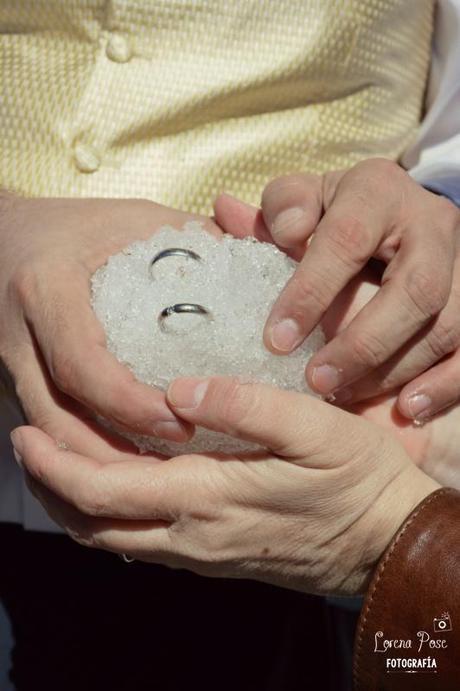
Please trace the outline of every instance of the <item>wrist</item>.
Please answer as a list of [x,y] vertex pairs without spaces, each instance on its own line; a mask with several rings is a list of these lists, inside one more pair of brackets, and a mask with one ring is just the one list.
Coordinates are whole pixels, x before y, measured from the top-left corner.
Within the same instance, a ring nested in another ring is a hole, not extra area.
[[439,484],[414,465],[410,465],[391,482],[382,493],[371,510],[369,518],[371,529],[372,542],[369,546],[369,567],[367,571],[367,577],[363,583],[363,589],[366,589],[377,565],[394,536],[417,505],[429,495],[440,488]]
[[356,567],[348,585],[349,594],[360,594],[366,591],[376,568],[384,552],[401,526],[417,505],[433,492],[440,488],[439,484],[413,464],[407,466],[389,483],[385,487],[372,506],[355,526],[354,534],[351,538],[350,543],[355,551]]

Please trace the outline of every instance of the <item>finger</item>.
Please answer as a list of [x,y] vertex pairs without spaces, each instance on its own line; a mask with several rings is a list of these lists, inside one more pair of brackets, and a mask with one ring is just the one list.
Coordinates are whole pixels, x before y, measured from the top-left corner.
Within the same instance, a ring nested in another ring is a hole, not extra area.
[[119,554],[128,554],[135,559],[143,559],[147,553],[150,560],[160,562],[162,558],[170,553],[172,545],[168,529],[170,522],[158,520],[138,521],[134,520],[126,521],[94,517],[85,515],[53,493],[26,472],[25,476],[27,486],[31,492],[43,506],[53,521],[58,525],[74,540],[83,546],[93,548],[102,549]]
[[34,427],[20,427],[13,431],[11,438],[16,453],[22,459],[21,463],[34,479],[83,514],[95,517],[156,520],[173,520],[187,503],[193,488],[189,486],[184,478],[179,476],[176,464],[172,461],[161,463],[152,463],[147,456],[139,459],[115,463],[103,463],[72,451],[60,449],[48,435]]
[[398,390],[405,384],[414,380],[431,367],[446,356],[456,351],[460,344],[460,322],[459,318],[460,308],[460,261],[457,260],[454,272],[454,281],[448,303],[435,320],[433,320],[382,366],[371,372],[367,376],[340,390],[334,394],[336,403],[340,404],[345,403],[349,404],[368,399],[378,395]]
[[376,275],[368,264],[356,277],[351,280],[335,299],[321,321],[321,325],[327,342],[341,332],[350,324],[352,320],[379,290],[380,286],[380,278]]
[[318,323],[335,298],[353,277],[357,275],[374,253],[390,227],[392,205],[389,199],[383,199],[372,190],[368,170],[356,167],[340,178],[336,189],[325,192],[326,213],[316,228],[314,237],[296,271],[284,289],[273,307],[264,330],[265,345],[275,353],[288,353],[295,349]]
[[[214,204],[215,219],[223,231],[241,239],[250,236],[254,237],[262,242],[274,243],[272,236],[266,226],[262,215],[262,211],[223,192],[216,200]],[[296,261],[300,261],[304,253],[304,247],[289,249],[285,252]]]
[[223,231],[239,238],[250,236],[254,237],[263,242],[272,242],[271,236],[264,222],[261,210],[238,199],[226,193],[222,193],[216,199],[214,203],[214,218]]
[[64,270],[55,275],[52,289],[38,285],[34,295],[25,302],[26,316],[32,327],[54,383],[59,390],[77,400],[109,421],[119,429],[181,441],[191,438],[192,430],[177,419],[166,404],[164,393],[137,381],[132,373],[125,367],[107,350],[104,331],[90,305],[89,277],[83,269],[74,268],[69,276]]
[[460,351],[456,350],[452,355],[411,382],[400,393],[398,399],[398,408],[404,417],[420,422],[425,422],[438,413],[460,402]]
[[138,450],[131,442],[101,427],[84,407],[55,388],[37,351],[31,343],[24,345],[15,352],[14,358],[10,359],[10,366],[15,378],[14,389],[26,418],[30,424],[38,427],[55,439],[58,444],[64,448],[71,448],[79,453],[88,454],[99,460],[108,462],[133,458],[138,458]]
[[215,431],[224,433],[253,442],[285,457],[300,458],[312,452],[323,440],[329,429],[338,430],[343,423],[348,421],[348,415],[316,399],[299,393],[275,389],[267,385],[242,383],[237,377],[215,377],[206,379],[184,378],[175,380],[170,386],[167,392],[167,400],[177,414],[191,422]]
[[277,245],[288,248],[295,247],[305,243],[315,230],[322,215],[323,203],[322,177],[308,174],[294,174],[280,177],[270,182],[264,190],[262,197],[262,211],[265,224]]
[[454,257],[452,236],[440,233],[434,235],[430,227],[423,227],[409,229],[398,255],[398,269],[392,270],[391,279],[386,281],[373,299],[361,310],[348,327],[311,358],[306,370],[308,383],[316,391],[324,395],[329,395],[336,392],[381,366],[441,311],[448,301],[452,280]]

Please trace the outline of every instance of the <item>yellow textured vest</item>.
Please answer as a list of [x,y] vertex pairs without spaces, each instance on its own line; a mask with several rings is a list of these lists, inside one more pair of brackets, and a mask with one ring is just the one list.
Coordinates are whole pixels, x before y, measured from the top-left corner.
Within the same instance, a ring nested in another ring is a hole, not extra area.
[[187,210],[208,212],[214,195],[224,189],[256,204],[265,183],[279,174],[300,170],[319,172],[349,165],[368,156],[381,155],[397,159],[410,141],[419,122],[429,62],[434,0],[141,0],[104,2],[97,0],[1,0],[0,5],[1,93],[0,184],[32,195],[109,196],[142,196]]

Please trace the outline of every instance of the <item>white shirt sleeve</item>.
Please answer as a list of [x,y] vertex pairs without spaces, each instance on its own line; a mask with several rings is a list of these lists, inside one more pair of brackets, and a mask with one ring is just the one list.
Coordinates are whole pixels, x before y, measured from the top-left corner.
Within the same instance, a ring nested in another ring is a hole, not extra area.
[[427,112],[415,142],[405,154],[402,160],[403,165],[410,170],[413,177],[422,184],[426,184],[445,193],[460,204],[460,0],[438,0],[437,6],[431,70],[427,96]]

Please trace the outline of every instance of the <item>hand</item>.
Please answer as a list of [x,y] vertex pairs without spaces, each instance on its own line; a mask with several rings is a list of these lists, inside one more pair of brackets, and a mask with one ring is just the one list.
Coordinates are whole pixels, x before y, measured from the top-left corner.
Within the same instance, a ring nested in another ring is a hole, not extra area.
[[[125,441],[116,442],[93,423],[88,409],[101,415],[120,428],[179,441],[187,439],[192,431],[191,426],[177,419],[166,403],[164,393],[142,384],[106,350],[104,332],[90,306],[90,276],[107,258],[135,240],[147,238],[160,226],[168,223],[180,228],[192,216],[143,200],[113,200],[25,199],[7,195],[0,199],[0,357],[14,381],[17,393],[29,421],[58,439],[63,439],[73,448],[103,458],[118,458],[119,448],[136,450]],[[201,219],[210,232],[219,233],[217,227],[207,219]]]
[[[403,446],[410,457],[423,471],[442,485],[460,489],[460,466],[458,449],[460,448],[460,406],[455,406],[421,425],[415,425],[400,414],[397,405],[397,394],[386,394],[350,406],[349,410],[358,415],[379,425],[390,432],[399,443]],[[353,319],[374,296],[379,288],[371,269],[367,268],[351,281],[334,301],[321,323],[328,341],[347,328]]]
[[216,219],[223,229],[238,235],[253,233],[262,239],[270,239],[301,261],[295,273],[275,303],[265,327],[265,344],[275,353],[287,353],[297,347],[320,320],[340,292],[373,256],[386,264],[379,291],[346,328],[311,359],[306,372],[310,387],[324,395],[332,395],[341,403],[352,403],[394,390],[406,384],[398,398],[400,413],[411,419],[424,420],[460,400],[460,212],[450,202],[423,189],[400,166],[382,159],[369,159],[346,171],[333,172],[321,177],[309,175],[293,175],[274,180],[264,190],[260,213],[223,194],[215,204]]
[[31,488],[53,517],[78,543],[190,570],[207,575],[251,578],[309,592],[349,595],[363,591],[376,564],[392,536],[413,508],[439,486],[420,471],[391,437],[372,424],[314,398],[258,384],[243,384],[236,378],[212,378],[207,380],[178,379],[168,388],[168,401],[175,413],[192,424],[197,424],[254,442],[270,450],[238,457],[208,454],[180,456],[163,462],[145,456],[134,461],[105,464],[59,448],[49,436],[31,427],[18,428],[11,437],[27,474]]
[[[460,489],[460,467],[458,451],[460,447],[460,406],[455,406],[421,425],[416,425],[401,415],[397,405],[397,394],[386,394],[349,406],[350,411],[379,425],[390,432],[405,449],[414,463],[427,474],[442,485]],[[330,340],[343,331],[379,290],[372,270],[368,267],[361,272],[336,298],[322,321],[326,339]]]

